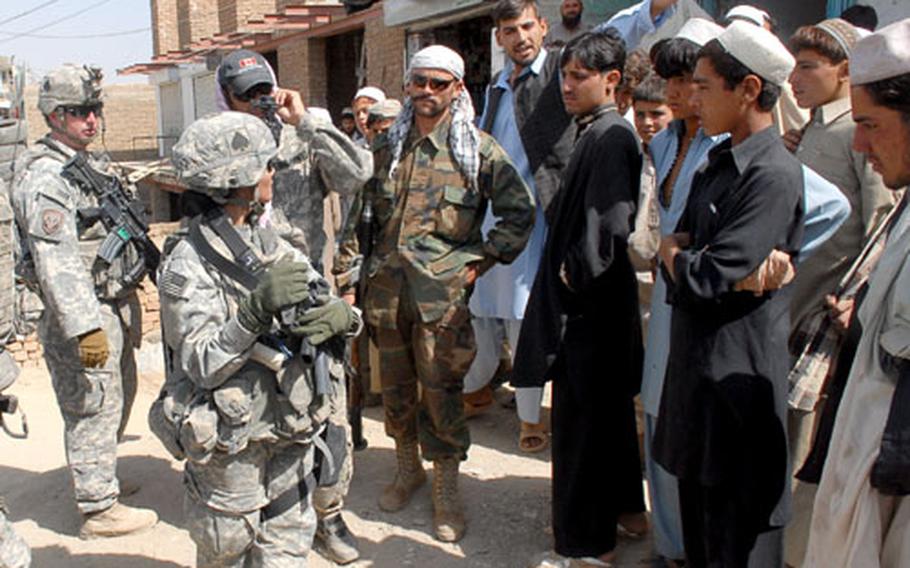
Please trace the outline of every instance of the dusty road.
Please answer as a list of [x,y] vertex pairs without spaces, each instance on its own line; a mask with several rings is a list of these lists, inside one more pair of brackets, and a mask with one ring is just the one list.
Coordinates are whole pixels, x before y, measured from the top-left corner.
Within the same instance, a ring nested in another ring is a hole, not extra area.
[[[379,511],[375,498],[394,470],[394,457],[391,441],[383,432],[379,409],[369,409],[365,418],[365,432],[371,447],[355,454],[355,476],[347,504],[346,520],[360,539],[363,559],[352,566],[385,568],[524,567],[551,547],[549,524],[549,451],[531,457],[516,450],[518,426],[514,411],[498,407],[470,422],[473,440],[470,457],[462,469],[461,485],[469,524],[466,536],[459,544],[443,544],[433,540],[429,488],[424,486],[407,509],[394,515]],[[120,477],[141,483],[141,491],[123,500],[128,504],[156,509],[162,519],[157,526],[144,534],[107,540],[83,541],[77,537],[80,519],[71,499],[71,483],[64,459],[61,420],[46,370],[27,370],[8,392],[18,395],[28,415],[31,434],[26,442],[0,437],[0,492],[6,499],[16,531],[33,547],[33,567],[114,568],[164,568],[194,566],[195,548],[182,526],[182,463],[174,462],[146,427],[146,413],[159,388],[161,376],[146,363],[125,443],[120,446]],[[647,566],[649,542],[620,541],[620,567]],[[335,566],[313,552],[308,565],[319,568]]]

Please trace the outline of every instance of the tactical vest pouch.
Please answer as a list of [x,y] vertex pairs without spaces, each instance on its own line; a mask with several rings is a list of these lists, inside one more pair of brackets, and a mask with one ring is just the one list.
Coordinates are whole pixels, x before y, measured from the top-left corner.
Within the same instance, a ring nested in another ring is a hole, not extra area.
[[156,399],[151,405],[148,416],[148,423],[151,431],[162,443],[167,450],[175,459],[184,460],[187,456],[180,442],[180,429],[186,417],[193,398],[195,389],[191,381],[184,379],[165,383]]
[[313,420],[310,414],[310,407],[315,395],[312,380],[311,368],[307,366],[300,356],[291,358],[277,374],[278,388],[277,396],[278,410],[276,417],[276,428],[279,435],[289,438],[304,437],[314,431],[318,426]]
[[180,445],[184,450],[188,459],[196,463],[203,464],[207,463],[211,457],[216,447],[218,435],[218,414],[212,401],[207,398],[198,398],[190,407],[186,417],[180,426],[178,441]]
[[246,448],[250,440],[253,403],[253,380],[245,374],[239,373],[213,391],[214,404],[217,410],[218,420],[217,449],[231,455],[235,454]]

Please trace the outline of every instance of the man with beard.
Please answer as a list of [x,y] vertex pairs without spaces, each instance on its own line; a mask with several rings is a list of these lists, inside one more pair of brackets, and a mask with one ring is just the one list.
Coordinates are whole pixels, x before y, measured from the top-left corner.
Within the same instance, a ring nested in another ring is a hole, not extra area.
[[[383,490],[378,506],[385,511],[401,511],[426,479],[420,454],[434,463],[433,498],[435,535],[441,542],[460,541],[466,528],[457,487],[459,463],[466,458],[470,440],[461,395],[463,380],[475,350],[466,301],[477,277],[498,262],[511,263],[524,248],[534,222],[533,198],[517,171],[495,140],[475,127],[472,103],[463,83],[464,61],[451,49],[436,44],[414,54],[408,70],[405,106],[388,132],[373,141],[375,172],[355,201],[336,257],[335,270],[343,273],[354,266],[360,251],[356,229],[364,210],[371,210],[371,252],[363,262],[361,290],[369,332],[378,347],[386,431],[395,441],[398,469],[393,482]],[[498,221],[484,238],[480,228],[489,202]],[[418,399],[418,380],[422,390]]]
[[[885,247],[869,283],[856,315],[863,331],[836,417],[831,442],[815,501],[805,567],[831,567],[876,566],[894,568],[910,565],[910,468],[907,461],[910,399],[910,254],[910,213],[906,208],[906,193],[891,223]],[[850,60],[852,115],[856,126],[852,148],[863,153],[889,189],[899,190],[910,183],[910,18],[886,27],[857,43]]]
[[[566,112],[560,94],[559,49],[547,50],[542,47],[548,29],[535,0],[500,0],[493,11],[496,39],[508,56],[505,68],[493,78],[480,124],[504,149],[527,185],[535,195],[536,211],[535,224],[526,248],[513,263],[494,267],[478,280],[470,305],[477,348],[477,354],[465,378],[465,410],[470,415],[479,413],[493,404],[493,396],[489,383],[496,372],[500,359],[500,347],[506,338],[514,353],[531,285],[537,271],[546,235],[545,213],[559,187],[559,179],[571,153],[575,129],[570,115]],[[518,449],[528,452],[543,451],[548,442],[545,426],[540,420],[541,388],[516,390],[517,411],[521,424]],[[496,223],[492,211],[487,211],[483,229],[488,230]]]
[[546,38],[546,46],[549,48],[558,48],[563,46],[573,39],[589,31],[590,26],[582,22],[584,6],[582,0],[563,0],[560,7],[561,20],[550,28]]

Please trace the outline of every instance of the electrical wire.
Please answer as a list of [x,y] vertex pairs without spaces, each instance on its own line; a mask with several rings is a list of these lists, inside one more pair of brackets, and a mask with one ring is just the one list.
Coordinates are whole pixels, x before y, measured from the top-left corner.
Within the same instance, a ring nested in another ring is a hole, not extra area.
[[17,34],[14,32],[9,32],[0,30],[0,35],[16,35],[16,37],[25,37],[33,39],[88,39],[125,36],[150,31],[151,27],[145,27],[115,32],[108,32],[92,34],[62,35],[26,34]]
[[50,0],[18,14],[2,20],[0,20],[0,25],[2,25],[16,20],[31,14],[39,10],[56,3],[60,0]]
[[16,33],[8,38],[0,39],[0,44],[22,37],[47,28],[68,20],[79,16],[88,11],[110,2],[112,0],[101,0],[86,7],[55,20],[46,23],[24,32]]

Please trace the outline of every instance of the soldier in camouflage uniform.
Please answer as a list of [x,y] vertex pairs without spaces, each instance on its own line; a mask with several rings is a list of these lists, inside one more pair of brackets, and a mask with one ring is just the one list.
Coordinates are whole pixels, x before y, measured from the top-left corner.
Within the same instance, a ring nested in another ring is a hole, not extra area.
[[[96,68],[68,65],[47,73],[39,87],[38,106],[51,130],[18,161],[12,197],[17,224],[33,263],[33,286],[39,293],[45,306],[38,331],[65,426],[66,457],[73,479],[77,507],[85,519],[80,534],[84,538],[114,536],[149,528],[158,521],[154,511],[127,507],[118,502],[121,488],[116,475],[117,445],[136,393],[136,369],[134,351],[141,340],[141,318],[135,283],[125,283],[125,272],[140,253],[132,243],[125,245],[120,255],[108,266],[96,257],[100,246],[108,234],[101,221],[81,223],[77,217],[82,209],[99,206],[95,192],[65,179],[61,174],[64,164],[78,153],[84,154],[102,126],[101,74]],[[108,168],[106,156],[87,156],[91,166],[102,172]]]
[[[288,567],[304,565],[317,525],[311,499],[314,459],[313,442],[328,415],[337,390],[343,389],[343,371],[332,372],[330,390],[320,399],[311,373],[300,365],[301,357],[289,359],[261,342],[276,337],[275,315],[311,299],[313,286],[326,291],[328,286],[304,255],[278,236],[270,226],[261,224],[254,206],[271,198],[272,171],[269,165],[278,150],[265,123],[245,113],[225,112],[200,119],[188,127],[175,147],[173,159],[180,181],[197,200],[200,213],[166,244],[159,280],[162,321],[168,361],[168,379],[187,406],[180,419],[179,443],[188,460],[185,469],[185,513],[190,534],[197,547],[197,567]],[[301,336],[319,347],[331,339],[357,334],[362,324],[359,314],[341,299],[324,293],[315,298],[315,304],[283,327],[287,344]],[[228,271],[214,266],[211,251],[239,267],[230,236],[244,246],[262,267],[255,286],[246,287]],[[207,219],[226,219],[228,230]],[[194,237],[193,226],[201,231]]]
[[[272,163],[275,168],[271,220],[279,234],[309,256],[315,268],[320,271],[327,241],[324,229],[324,202],[330,191],[336,193],[347,204],[373,172],[372,154],[356,145],[351,139],[332,124],[306,111],[298,92],[277,88],[268,63],[260,54],[245,49],[227,54],[217,72],[218,84],[229,109],[251,114],[270,122],[273,133],[278,133],[278,152]],[[317,549],[339,564],[348,564],[359,557],[356,540],[347,527],[342,516],[343,507],[353,473],[352,443],[347,413],[346,389],[339,389],[332,407],[339,410],[332,416],[332,421],[346,430],[349,453],[337,484],[332,487],[319,487],[312,496],[319,519],[317,534]],[[266,110],[255,99],[273,94],[278,108],[274,116],[266,116]]]
[[[13,325],[14,279],[13,261],[16,242],[13,215],[8,196],[8,188],[6,182],[0,180],[0,393],[6,390],[18,377],[19,369],[12,357],[4,347],[14,339]],[[0,497],[0,568],[26,568],[30,565],[31,557],[29,546],[14,532],[11,524],[6,517],[7,511],[2,499]]]
[[[473,125],[473,107],[462,82],[464,63],[454,51],[441,46],[431,46],[415,54],[410,65],[406,103],[394,126],[374,143],[375,172],[351,210],[334,270],[342,276],[350,272],[359,250],[355,229],[367,207],[372,213],[374,246],[362,269],[363,308],[370,332],[378,347],[387,433],[395,439],[398,469],[394,482],[384,490],[378,504],[387,512],[402,509],[426,478],[418,451],[418,439],[424,457],[434,462],[433,504],[435,534],[441,541],[459,541],[465,529],[457,487],[458,463],[466,458],[470,440],[461,398],[462,381],[475,352],[466,301],[476,277],[497,262],[509,263],[523,250],[534,223],[534,203],[530,192],[498,143]],[[498,219],[485,241],[480,229],[488,201]],[[418,400],[417,381],[422,385],[422,398]]]

